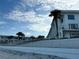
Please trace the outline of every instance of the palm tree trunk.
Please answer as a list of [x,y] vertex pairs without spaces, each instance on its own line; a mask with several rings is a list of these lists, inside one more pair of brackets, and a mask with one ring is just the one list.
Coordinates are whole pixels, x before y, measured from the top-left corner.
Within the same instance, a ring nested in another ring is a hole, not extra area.
[[57,39],[59,35],[58,32],[58,22],[57,18],[55,18],[56,30],[56,37]]

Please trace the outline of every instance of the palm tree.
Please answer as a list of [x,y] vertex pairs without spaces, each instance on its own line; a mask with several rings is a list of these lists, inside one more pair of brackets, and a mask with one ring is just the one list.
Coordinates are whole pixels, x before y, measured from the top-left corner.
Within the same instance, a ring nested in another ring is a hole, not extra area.
[[36,38],[39,39],[43,40],[45,37],[41,35],[40,35]]
[[35,40],[37,38],[34,36],[29,37],[33,40]]
[[24,33],[20,32],[16,33],[16,35],[17,35],[19,40],[22,39],[24,39],[25,35]]
[[14,38],[14,36],[8,36],[8,39],[10,39]]
[[61,15],[61,11],[59,10],[54,10],[52,11],[51,11],[49,15],[50,17],[54,16],[53,21],[55,22],[56,26],[56,31],[57,31],[56,35],[57,39],[59,35],[58,32],[58,19],[59,19]]

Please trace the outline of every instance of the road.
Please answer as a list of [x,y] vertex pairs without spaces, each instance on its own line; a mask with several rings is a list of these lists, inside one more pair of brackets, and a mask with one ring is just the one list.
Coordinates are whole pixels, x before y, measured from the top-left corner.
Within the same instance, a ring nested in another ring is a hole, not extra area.
[[31,47],[21,47],[7,46],[0,46],[0,49],[11,51],[21,52],[26,53],[30,53],[41,54],[46,55],[50,55],[54,56],[52,55],[57,56],[69,59],[78,59],[79,57],[79,49],[74,49],[60,48],[45,48]]

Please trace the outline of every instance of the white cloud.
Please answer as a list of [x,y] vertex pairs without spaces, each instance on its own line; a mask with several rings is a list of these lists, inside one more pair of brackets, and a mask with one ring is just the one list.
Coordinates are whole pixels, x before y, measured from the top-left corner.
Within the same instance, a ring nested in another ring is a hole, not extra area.
[[[16,33],[20,31],[23,32],[25,34],[25,36],[31,36],[32,34],[31,32],[28,32],[26,31],[27,30],[27,27],[25,26],[20,27],[20,29],[15,27],[12,27],[10,29],[11,30],[11,34],[13,34],[16,35]],[[21,29],[23,29],[21,30]],[[25,30],[26,29],[26,30]]]
[[[22,12],[17,10],[16,11],[12,11],[12,13],[8,14],[6,17],[8,16],[8,18],[13,20],[18,21],[27,22],[27,21],[33,24],[29,24],[29,26],[27,26],[25,27],[25,26],[21,28],[25,28],[24,29],[27,28],[29,29],[27,30],[30,30],[38,32],[44,32],[48,33],[49,29],[50,29],[50,25],[52,20],[51,19],[53,18],[48,17],[48,15],[35,14],[37,13],[33,11],[26,12]],[[11,28],[14,30],[15,30],[15,28]]]
[[50,26],[46,25],[47,24],[43,24],[39,23],[41,24],[32,24],[31,27],[29,27],[30,30],[38,32],[46,32],[46,34],[49,30]]
[[41,6],[41,7],[36,9],[37,12],[44,12],[45,14],[49,12],[54,8],[48,5],[43,5],[45,6]]
[[22,21],[27,22],[27,21],[31,22],[35,22],[39,21],[37,16],[35,12],[33,11],[23,12],[16,10],[17,11],[13,11],[7,15],[6,14],[6,18],[8,15],[8,18],[14,20],[18,21]]
[[64,9],[68,10],[66,9],[70,10],[71,9],[73,10],[76,9],[74,10],[78,9],[79,11],[79,8],[74,8],[77,6],[78,7],[79,4],[77,4],[79,1],[79,0],[62,0],[60,1],[61,0],[57,1],[56,2],[54,6],[56,9],[62,9],[66,10]]
[[23,33],[27,36],[31,36],[32,34],[29,32],[25,32]]
[[[79,8],[77,8],[79,4],[78,5],[79,1],[79,0],[22,0],[21,5],[25,6],[26,4],[31,7],[33,7],[37,5],[41,5],[39,4],[43,5],[40,7],[45,7],[46,5],[51,7],[53,10],[53,7],[59,9],[76,9],[74,8],[78,9],[79,9]],[[44,10],[45,10],[45,9],[44,8]]]

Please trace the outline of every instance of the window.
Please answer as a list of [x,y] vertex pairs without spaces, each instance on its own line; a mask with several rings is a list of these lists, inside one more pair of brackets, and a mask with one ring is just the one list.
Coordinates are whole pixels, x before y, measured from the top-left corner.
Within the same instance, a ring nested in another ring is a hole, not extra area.
[[75,19],[74,15],[68,15],[68,19],[70,20],[74,20]]
[[70,33],[70,37],[73,38],[79,38],[79,33]]
[[69,29],[78,29],[78,24],[69,24]]
[[63,23],[63,21],[64,15],[61,15],[61,23]]

